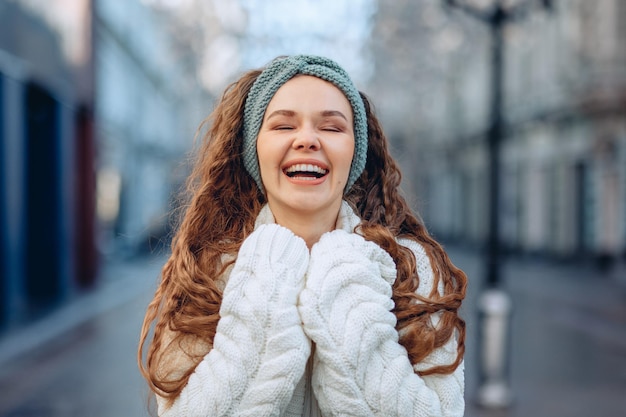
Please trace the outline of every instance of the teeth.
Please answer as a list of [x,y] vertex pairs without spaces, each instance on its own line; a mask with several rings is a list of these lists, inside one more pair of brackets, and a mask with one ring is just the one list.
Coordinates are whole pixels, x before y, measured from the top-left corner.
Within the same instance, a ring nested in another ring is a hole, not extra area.
[[310,164],[297,164],[290,167],[286,170],[287,173],[302,172],[309,172],[321,174],[323,175],[327,173],[327,170],[324,169],[318,166]]

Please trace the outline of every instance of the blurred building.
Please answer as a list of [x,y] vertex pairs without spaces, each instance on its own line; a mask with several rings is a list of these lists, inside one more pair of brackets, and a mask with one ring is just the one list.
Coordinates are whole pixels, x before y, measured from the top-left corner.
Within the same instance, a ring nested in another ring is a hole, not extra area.
[[97,183],[97,214],[102,227],[98,245],[104,253],[119,256],[131,256],[148,247],[151,243],[166,238],[171,198],[184,178],[183,155],[191,146],[196,128],[209,111],[211,102],[197,85],[193,57],[183,55],[184,45],[174,49],[173,33],[166,14],[160,13],[138,0],[118,1],[96,0],[95,4],[96,128],[98,150]]
[[[526,17],[508,26],[505,32],[504,112],[506,131],[502,148],[501,232],[503,245],[510,250],[568,259],[578,258],[599,260],[603,267],[626,256],[626,47],[626,3],[618,0],[591,2],[580,0],[554,0],[554,10],[530,9]],[[380,106],[385,122],[390,121],[393,146],[400,149],[406,169],[410,193],[415,194],[422,213],[433,232],[443,238],[479,245],[486,238],[488,207],[488,173],[485,135],[489,125],[490,45],[489,32],[482,24],[460,13],[445,9],[442,1],[430,0],[419,2],[381,0],[372,43],[377,67],[373,91],[384,99]],[[392,112],[387,111],[385,99],[393,107]],[[388,77],[397,87],[388,88]]]
[[198,87],[195,59],[183,40],[177,40],[166,13],[160,13],[141,0],[8,0],[0,3],[0,329],[12,327],[41,315],[97,282],[99,264],[112,256],[132,256],[153,249],[166,239],[172,195],[185,177],[184,154],[191,146],[197,126],[210,111],[211,101],[203,89]]
[[93,99],[91,55],[91,14],[89,1],[66,1],[64,9],[55,11],[50,2],[22,1],[2,1],[0,5],[0,326],[11,325],[39,313],[78,289],[90,285],[94,280],[96,261],[93,242],[94,219],[93,214]]

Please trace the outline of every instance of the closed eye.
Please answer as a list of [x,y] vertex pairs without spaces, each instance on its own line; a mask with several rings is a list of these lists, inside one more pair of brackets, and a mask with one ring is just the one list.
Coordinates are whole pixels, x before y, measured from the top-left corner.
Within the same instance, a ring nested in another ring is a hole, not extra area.
[[340,112],[336,111],[324,111],[318,125],[320,130],[328,132],[335,132],[339,133],[346,132],[349,128],[349,124],[347,120],[344,115]]

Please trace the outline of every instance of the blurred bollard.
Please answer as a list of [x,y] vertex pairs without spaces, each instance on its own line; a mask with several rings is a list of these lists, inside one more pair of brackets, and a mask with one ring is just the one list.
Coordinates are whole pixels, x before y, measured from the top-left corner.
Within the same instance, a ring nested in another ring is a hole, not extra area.
[[507,359],[508,355],[509,328],[511,315],[511,299],[502,289],[492,288],[485,291],[480,297],[478,305],[479,311],[479,330],[482,334],[480,338],[481,342],[480,350],[481,360],[481,382],[478,392],[478,402],[480,406],[491,408],[502,408],[510,406],[512,401],[512,396],[507,377],[508,367]]

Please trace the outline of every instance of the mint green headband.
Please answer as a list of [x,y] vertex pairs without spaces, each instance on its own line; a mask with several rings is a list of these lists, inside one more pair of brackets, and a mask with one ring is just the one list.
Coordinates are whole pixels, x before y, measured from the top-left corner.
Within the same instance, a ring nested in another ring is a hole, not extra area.
[[364,104],[359,93],[346,72],[334,61],[322,57],[306,55],[299,55],[289,57],[277,58],[270,63],[258,77],[251,88],[246,100],[244,112],[243,152],[244,166],[262,191],[264,189],[261,180],[256,146],[257,138],[267,106],[278,89],[297,74],[311,75],[332,83],[343,92],[352,106],[354,121],[355,150],[348,179],[345,189],[346,193],[361,175],[365,167],[366,162],[368,138],[367,127],[367,119]]

